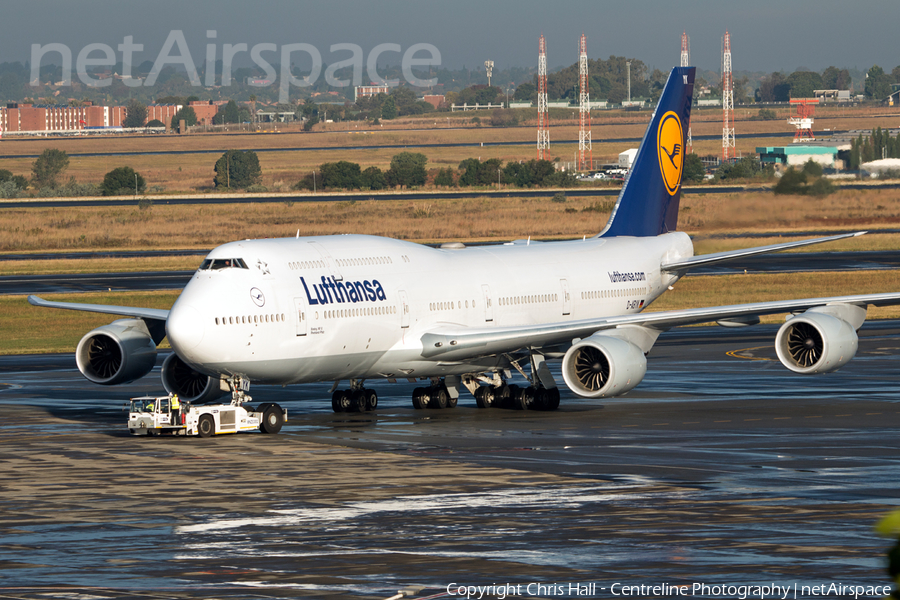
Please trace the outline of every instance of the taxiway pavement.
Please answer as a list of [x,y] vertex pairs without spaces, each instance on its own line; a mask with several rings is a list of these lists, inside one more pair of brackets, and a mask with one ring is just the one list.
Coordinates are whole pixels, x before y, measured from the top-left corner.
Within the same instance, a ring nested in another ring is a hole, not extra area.
[[[250,389],[256,401],[279,401],[291,417],[280,435],[249,434],[208,439],[130,437],[121,406],[127,396],[161,392],[157,370],[130,386],[96,387],[80,378],[71,355],[0,358],[0,595],[5,598],[386,598],[415,583],[424,589],[417,597],[445,593],[448,585],[597,583],[597,597],[611,597],[611,584],[823,584],[889,585],[882,559],[890,543],[872,533],[873,522],[899,503],[900,320],[864,324],[858,357],[839,372],[817,377],[792,375],[773,358],[774,327],[679,329],[662,336],[651,354],[645,382],[623,398],[585,401],[565,391],[559,412],[479,410],[468,396],[453,410],[413,410],[409,398],[413,385],[370,382],[381,398],[377,412],[358,414],[332,414],[327,384]],[[572,594],[523,595],[570,598]]]

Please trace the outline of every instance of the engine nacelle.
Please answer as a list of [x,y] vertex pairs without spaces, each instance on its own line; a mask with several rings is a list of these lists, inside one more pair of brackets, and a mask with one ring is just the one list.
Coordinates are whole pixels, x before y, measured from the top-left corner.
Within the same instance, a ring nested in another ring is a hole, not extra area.
[[140,319],[121,319],[91,331],[80,340],[76,350],[76,362],[81,373],[91,382],[104,385],[111,385],[130,382],[146,375],[155,365],[157,354],[156,345],[144,321]]
[[199,402],[205,402],[217,399],[223,395],[224,391],[220,389],[219,379],[211,377],[196,371],[172,352],[163,362],[161,376],[163,386],[169,394],[177,394],[182,401]]
[[830,372],[839,369],[854,357],[858,348],[858,337],[854,327],[849,322],[832,315],[812,309],[787,321],[779,330],[775,341],[776,353],[782,364],[792,371],[803,374],[812,374]]
[[606,335],[598,334],[584,339],[574,344],[565,354],[562,365],[562,373],[566,384],[574,392],[583,397],[594,398],[616,396],[631,390],[641,382],[646,373],[646,357],[639,347],[627,341]]

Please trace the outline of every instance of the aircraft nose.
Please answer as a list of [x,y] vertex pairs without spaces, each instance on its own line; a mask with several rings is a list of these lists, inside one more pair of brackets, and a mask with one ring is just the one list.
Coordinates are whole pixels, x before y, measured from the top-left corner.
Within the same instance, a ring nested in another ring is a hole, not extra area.
[[176,302],[170,311],[166,324],[166,332],[170,343],[174,350],[182,356],[186,356],[203,341],[204,333],[203,318],[199,310],[188,304]]

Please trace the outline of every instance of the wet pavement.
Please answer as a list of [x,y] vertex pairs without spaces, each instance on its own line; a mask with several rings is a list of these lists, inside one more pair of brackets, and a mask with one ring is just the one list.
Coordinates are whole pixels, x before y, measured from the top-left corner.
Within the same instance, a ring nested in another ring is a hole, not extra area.
[[[464,395],[457,409],[416,411],[408,400],[413,384],[370,383],[381,399],[376,413],[332,414],[327,385],[252,388],[256,401],[277,401],[289,410],[290,420],[280,435],[247,434],[210,439],[129,437],[121,407],[127,396],[161,392],[157,371],[130,386],[93,387],[77,373],[72,356],[0,357],[0,598],[386,598],[411,585],[423,590],[413,598],[447,593],[447,585],[515,585],[522,597],[613,597],[612,584],[888,585],[883,558],[890,542],[873,534],[873,522],[900,503],[900,390],[900,321],[865,324],[857,358],[838,373],[815,377],[793,375],[774,360],[774,327],[681,329],[662,336],[650,356],[646,380],[624,398],[591,402],[564,392],[561,409],[553,413],[474,408],[474,400]],[[595,583],[590,594],[574,595],[568,585]],[[701,591],[692,597],[726,597]],[[630,597],[666,597],[661,592]]]

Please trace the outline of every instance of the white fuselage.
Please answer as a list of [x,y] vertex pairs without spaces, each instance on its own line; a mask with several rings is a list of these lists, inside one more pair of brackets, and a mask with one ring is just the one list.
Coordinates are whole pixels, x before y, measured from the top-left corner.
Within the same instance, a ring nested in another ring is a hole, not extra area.
[[347,379],[436,377],[489,370],[498,366],[498,357],[447,363],[422,358],[421,334],[441,327],[492,328],[562,322],[639,312],[662,294],[677,277],[660,271],[660,264],[692,256],[692,243],[684,233],[672,233],[650,238],[594,238],[564,242],[530,243],[439,249],[387,238],[357,235],[256,240],[229,243],[212,250],[172,308],[166,325],[170,343],[183,360],[207,375],[239,375],[254,382],[283,384]]

